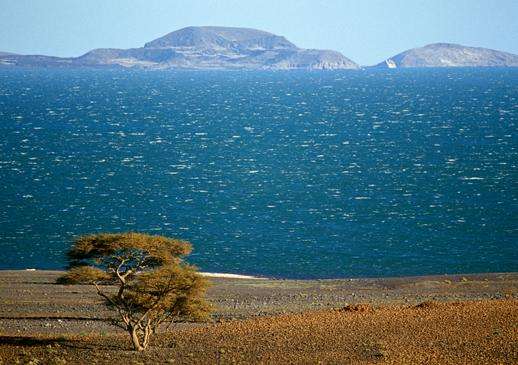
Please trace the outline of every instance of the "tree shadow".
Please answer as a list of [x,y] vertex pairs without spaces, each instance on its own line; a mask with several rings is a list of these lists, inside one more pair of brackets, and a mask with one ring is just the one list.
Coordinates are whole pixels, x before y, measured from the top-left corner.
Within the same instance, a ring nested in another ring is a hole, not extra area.
[[92,349],[101,350],[121,350],[130,349],[130,344],[121,337],[111,336],[108,338],[101,337],[91,338],[74,338],[56,337],[42,338],[27,336],[0,336],[0,345],[7,345],[31,347],[47,346],[51,345],[69,348],[92,350]]
[[70,340],[59,338],[41,338],[21,336],[0,336],[0,344],[14,345],[21,346],[43,346],[57,344],[61,345]]

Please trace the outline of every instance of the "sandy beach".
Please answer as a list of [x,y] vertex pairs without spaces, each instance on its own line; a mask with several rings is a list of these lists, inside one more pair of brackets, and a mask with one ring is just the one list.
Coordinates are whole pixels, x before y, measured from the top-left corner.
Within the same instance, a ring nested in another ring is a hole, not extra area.
[[61,273],[56,271],[0,271],[0,358],[3,363],[57,363],[205,363],[375,363],[516,363],[518,359],[518,273],[459,275],[372,279],[309,280],[272,280],[212,274],[208,298],[214,304],[215,310],[211,323],[182,324],[157,336],[150,350],[143,354],[132,354],[125,333],[102,320],[114,315],[104,308],[92,287],[79,285],[65,286],[54,283]]

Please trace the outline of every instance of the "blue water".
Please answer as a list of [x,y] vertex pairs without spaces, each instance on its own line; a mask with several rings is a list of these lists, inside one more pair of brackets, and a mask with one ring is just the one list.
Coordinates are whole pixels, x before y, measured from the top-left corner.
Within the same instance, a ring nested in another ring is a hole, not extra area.
[[203,270],[293,278],[320,278],[518,271],[518,132],[518,69],[474,69],[314,72],[145,72],[93,70],[26,70],[2,69],[0,79],[0,268],[63,268],[66,264],[64,253],[76,235],[105,231],[140,231],[183,238],[192,242],[196,248],[190,260]]

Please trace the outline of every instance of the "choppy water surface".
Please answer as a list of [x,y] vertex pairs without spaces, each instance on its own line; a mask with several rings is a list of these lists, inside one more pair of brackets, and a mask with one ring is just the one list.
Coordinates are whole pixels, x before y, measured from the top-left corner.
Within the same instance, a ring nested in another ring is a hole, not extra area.
[[518,70],[461,70],[309,72],[160,72],[41,70],[0,70],[0,268],[64,268],[64,253],[75,235],[101,231],[141,231],[185,238],[196,245],[191,261],[204,270],[298,278],[411,275],[435,273],[518,271],[518,191],[517,176]]

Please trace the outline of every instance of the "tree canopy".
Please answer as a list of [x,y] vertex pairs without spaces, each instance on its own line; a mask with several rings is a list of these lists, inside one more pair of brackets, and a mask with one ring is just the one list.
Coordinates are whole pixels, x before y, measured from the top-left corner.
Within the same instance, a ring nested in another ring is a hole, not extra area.
[[[188,320],[199,320],[207,317],[210,311],[210,306],[203,298],[208,283],[197,271],[195,267],[184,262],[182,258],[191,252],[192,247],[189,242],[166,237],[130,232],[128,233],[105,233],[82,236],[77,239],[68,253],[69,263],[69,271],[59,279],[61,283],[72,284],[94,284],[98,294],[104,299],[105,304],[117,311],[118,317],[116,324],[128,331],[135,350],[141,351],[148,347],[151,335],[157,331],[162,324]],[[115,286],[115,291],[106,285]]]

